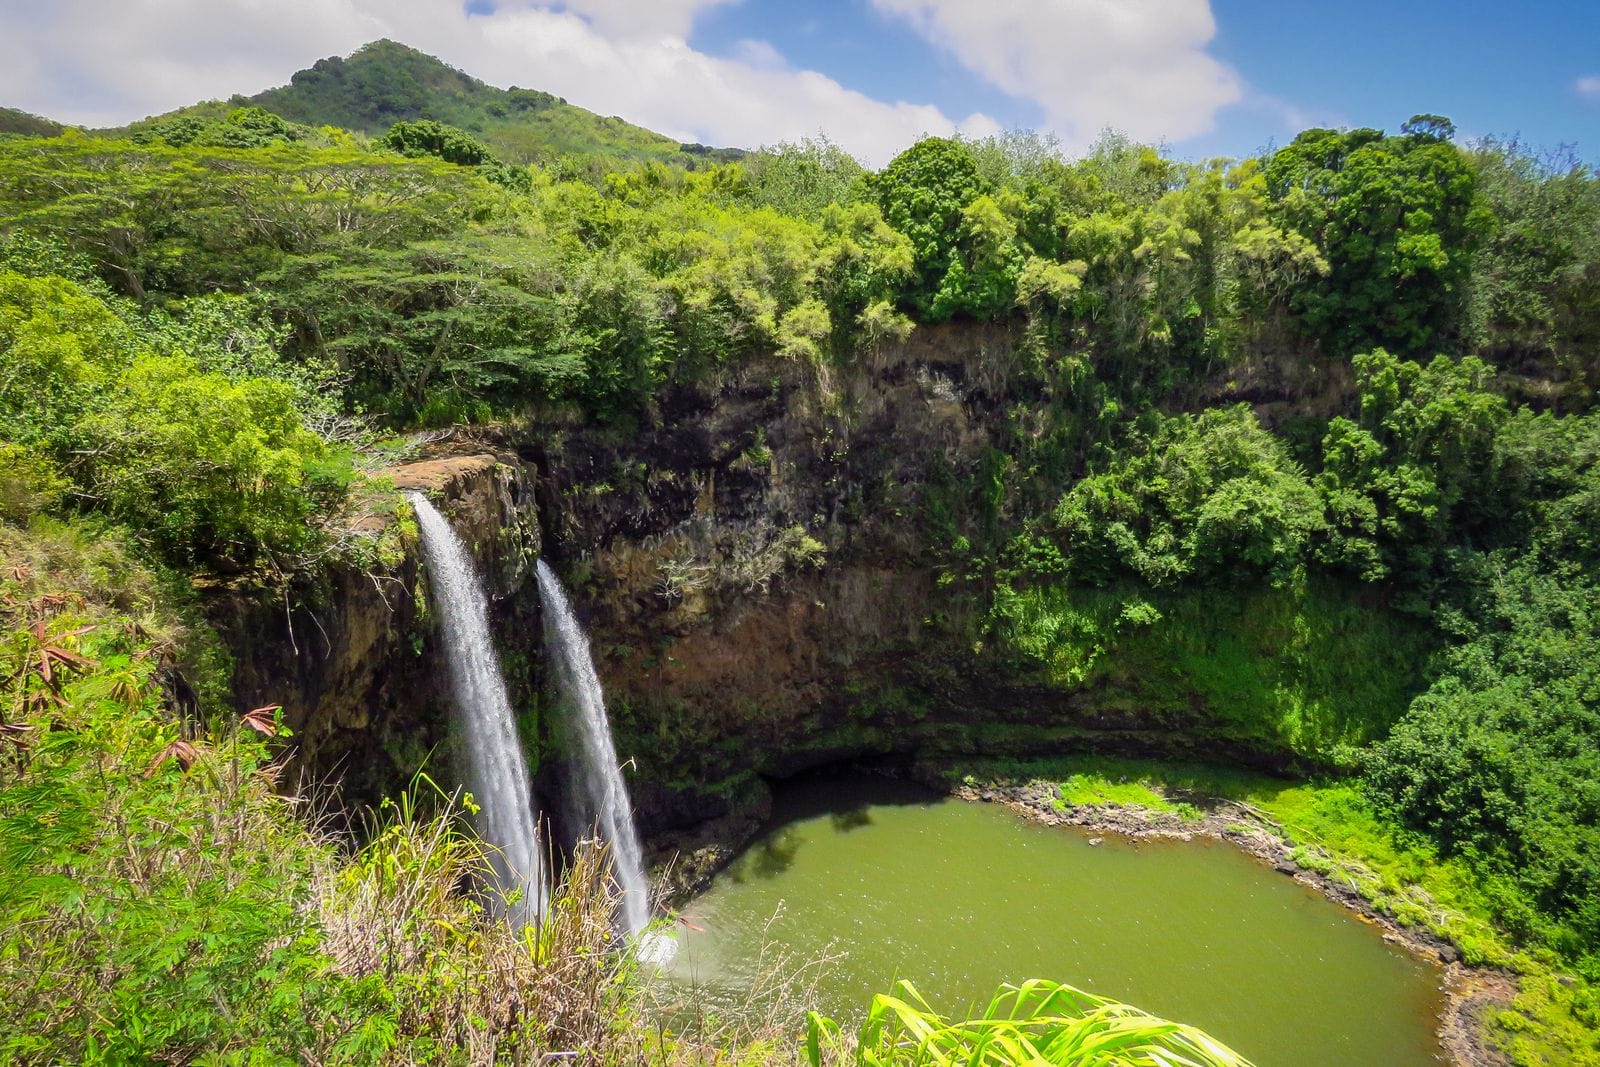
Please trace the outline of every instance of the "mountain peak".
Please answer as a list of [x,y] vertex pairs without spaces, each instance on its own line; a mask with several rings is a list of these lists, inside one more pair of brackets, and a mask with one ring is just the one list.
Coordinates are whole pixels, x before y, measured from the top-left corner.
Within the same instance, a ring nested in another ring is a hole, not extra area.
[[568,103],[564,98],[534,89],[494,87],[414,47],[389,39],[376,39],[347,56],[325,58],[292,76],[288,85],[262,92],[248,101],[294,122],[342,127],[374,137],[397,122],[431,119],[468,131],[488,144],[501,158],[514,163],[545,162],[562,155],[602,155],[624,160],[657,159],[692,167],[704,161],[739,157],[738,150],[707,150],[702,146],[684,146],[672,139],[614,117],[605,118]]
[[289,85],[265,91],[249,101],[293,121],[315,125],[335,125],[370,135],[380,134],[396,122],[431,118],[484,135],[492,121],[516,112],[535,112],[567,103],[549,93],[497,89],[415,48],[385,38],[367,43],[348,57],[330,56],[292,75]]

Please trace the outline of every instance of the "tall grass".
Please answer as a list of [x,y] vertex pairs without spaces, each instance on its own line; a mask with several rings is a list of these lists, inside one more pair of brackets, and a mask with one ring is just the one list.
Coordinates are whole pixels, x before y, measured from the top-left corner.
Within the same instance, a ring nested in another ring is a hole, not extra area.
[[382,806],[368,844],[347,862],[319,870],[315,897],[320,947],[343,977],[374,983],[387,1025],[415,1047],[398,1062],[443,1060],[471,1064],[539,1062],[553,1055],[607,1054],[636,1049],[636,1040],[623,1025],[635,1005],[634,962],[615,942],[618,896],[603,847],[586,844],[576,849],[540,923],[516,929],[498,917],[505,909],[488,906],[480,894],[493,884],[487,846],[467,829],[455,796],[427,815],[409,794]]
[[[1038,979],[1000,988],[980,1016],[955,1022],[933,1011],[908,980],[896,984],[896,995],[877,994],[855,1041],[854,1062],[863,1067],[1113,1067],[1248,1067],[1247,1061],[1198,1029],[1156,1018],[1130,1006],[1093,995],[1064,984]],[[812,1067],[838,1062],[847,1044],[835,1022],[815,1014],[810,1017],[805,1053]]]

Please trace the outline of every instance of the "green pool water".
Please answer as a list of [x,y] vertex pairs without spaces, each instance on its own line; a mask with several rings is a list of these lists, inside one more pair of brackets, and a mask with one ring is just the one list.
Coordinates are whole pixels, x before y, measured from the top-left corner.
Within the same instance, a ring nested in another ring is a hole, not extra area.
[[839,1018],[859,1016],[872,995],[907,977],[946,1015],[986,1001],[1000,982],[1037,977],[1066,982],[1201,1027],[1264,1067],[1397,1067],[1435,1063],[1439,975],[1435,968],[1384,942],[1376,928],[1232,847],[1213,841],[1136,843],[1108,834],[1098,846],[1081,831],[1032,824],[1000,807],[952,800],[899,784],[868,779],[815,779],[781,788],[771,825],[684,913],[687,923],[671,974],[699,997],[728,1004],[743,1002],[757,972],[782,948],[802,959],[829,950],[846,954],[821,976],[814,1006]]

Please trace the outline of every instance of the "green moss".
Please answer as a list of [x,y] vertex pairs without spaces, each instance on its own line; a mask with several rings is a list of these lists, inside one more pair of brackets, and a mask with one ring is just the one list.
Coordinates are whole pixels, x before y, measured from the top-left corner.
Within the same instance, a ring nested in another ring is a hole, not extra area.
[[1108,706],[1128,709],[1154,726],[1197,721],[1198,729],[1266,751],[1287,751],[1322,765],[1347,766],[1356,747],[1383,736],[1426,683],[1426,668],[1439,640],[1431,629],[1329,580],[1284,587],[1194,587],[1171,593],[1066,588],[1066,584],[1041,585],[1001,599],[1002,635],[1022,666],[1031,668],[1056,688],[1092,690]]
[[1499,1042],[1515,1065],[1569,1064],[1573,1067],[1595,1067],[1600,1064],[1600,990],[1593,985],[1552,971],[1543,971],[1522,977],[1512,1007],[1494,1014],[1490,1021]]
[[858,682],[847,683],[846,693],[853,697],[846,710],[851,719],[865,723],[901,722],[908,720],[918,721],[926,718],[930,711],[926,695],[901,685],[889,682],[881,682],[865,690]]

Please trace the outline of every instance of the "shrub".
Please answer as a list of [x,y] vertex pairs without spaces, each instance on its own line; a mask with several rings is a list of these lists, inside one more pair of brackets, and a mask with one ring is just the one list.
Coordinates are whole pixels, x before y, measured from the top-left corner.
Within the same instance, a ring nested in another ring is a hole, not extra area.
[[1248,408],[1241,406],[1166,419],[1151,437],[1129,449],[1102,473],[1081,479],[1058,503],[1054,523],[1070,551],[1071,569],[1079,576],[1102,582],[1123,574],[1134,574],[1155,586],[1170,585],[1192,575],[1225,577],[1253,571],[1284,582],[1302,567],[1312,536],[1323,526],[1318,502],[1309,482],[1278,439],[1262,428]]
[[69,485],[48,457],[18,445],[0,443],[0,520],[20,525],[26,523],[34,514],[56,507]]
[[313,534],[308,522],[324,498],[341,492],[344,484],[321,439],[304,428],[294,407],[294,390],[285,384],[249,379],[237,382],[200,371],[188,358],[150,356],[139,358],[119,380],[115,398],[84,423],[86,435],[98,441],[98,452],[83,481],[111,514],[149,539],[171,561],[226,567],[247,566],[275,553],[293,553],[306,548]]

